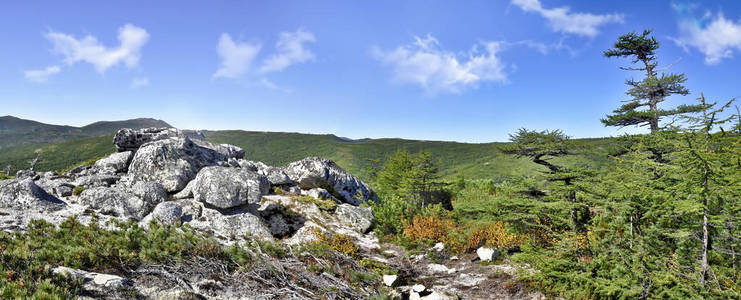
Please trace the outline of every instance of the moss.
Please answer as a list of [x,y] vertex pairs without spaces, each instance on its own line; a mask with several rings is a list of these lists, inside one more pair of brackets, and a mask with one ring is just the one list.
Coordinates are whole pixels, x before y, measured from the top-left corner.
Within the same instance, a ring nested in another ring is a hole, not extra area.
[[281,195],[285,193],[285,192],[281,187],[277,186],[273,186],[271,189],[271,192],[276,195]]
[[298,196],[293,198],[300,203],[309,204],[314,204],[322,210],[327,211],[334,211],[337,207],[337,203],[330,199],[317,199],[310,196],[305,195],[303,196]]
[[373,273],[366,272],[360,271],[350,270],[349,274],[350,274],[349,279],[350,283],[357,286],[362,285],[369,285],[374,283],[378,281],[380,276]]
[[73,195],[75,196],[79,196],[86,188],[82,186],[76,186],[73,190]]
[[375,260],[368,258],[364,258],[358,261],[358,265],[365,268],[370,270],[372,272],[377,275],[392,275],[397,273],[397,271],[389,268],[389,266]]

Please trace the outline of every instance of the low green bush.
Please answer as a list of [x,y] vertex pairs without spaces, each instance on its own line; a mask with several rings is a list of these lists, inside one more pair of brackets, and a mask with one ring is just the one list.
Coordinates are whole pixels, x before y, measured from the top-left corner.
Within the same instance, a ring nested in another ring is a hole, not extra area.
[[187,226],[165,226],[152,223],[147,231],[135,222],[116,222],[114,230],[103,230],[95,217],[88,225],[84,225],[72,216],[57,227],[43,220],[34,220],[29,223],[28,231],[11,233],[0,232],[0,298],[5,299],[32,298],[55,299],[64,299],[79,292],[79,283],[51,274],[51,268],[58,266],[62,266],[96,272],[116,274],[126,276],[127,270],[135,269],[140,265],[148,263],[168,263],[174,261],[187,261],[195,257],[199,257],[214,260],[224,264],[227,268],[232,270],[251,261],[248,253],[239,248],[225,248],[213,239],[203,237]]

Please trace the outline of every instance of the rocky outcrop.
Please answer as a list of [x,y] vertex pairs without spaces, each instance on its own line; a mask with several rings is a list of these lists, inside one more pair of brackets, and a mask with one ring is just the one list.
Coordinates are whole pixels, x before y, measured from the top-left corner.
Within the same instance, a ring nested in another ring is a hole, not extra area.
[[66,205],[66,203],[51,195],[34,183],[31,177],[0,181],[0,208],[4,208],[23,211],[25,210],[38,211],[56,210],[63,209]]
[[118,131],[113,138],[113,142],[119,152],[130,151],[135,151],[143,145],[150,142],[176,137],[183,138],[187,136],[183,132],[174,128],[156,128],[132,129],[125,128]]
[[251,161],[241,159],[237,161],[237,165],[242,168],[256,172],[267,177],[268,180],[272,186],[283,185],[288,185],[293,184],[293,182],[283,169],[276,167],[269,166],[261,162]]
[[94,166],[98,168],[105,169],[109,169],[114,171],[114,173],[125,172],[128,168],[129,164],[133,158],[134,152],[132,151],[126,151],[114,153],[106,157],[95,162]]
[[143,181],[159,182],[169,192],[176,192],[182,190],[189,181],[193,180],[200,169],[206,166],[215,165],[220,161],[221,156],[213,150],[203,148],[198,146],[187,138],[169,138],[164,140],[160,140],[146,144],[137,150],[131,163],[128,174],[132,182]]
[[263,195],[267,194],[270,187],[266,177],[245,169],[214,166],[203,168],[197,175],[193,184],[192,191],[195,200],[199,201],[218,208],[224,209],[239,206],[248,203],[258,203]]
[[326,189],[338,199],[354,205],[359,205],[360,203],[370,201],[372,197],[372,189],[357,178],[335,164],[333,161],[317,157],[310,157],[299,161],[292,163],[285,167],[286,174],[303,189],[322,188]]
[[97,187],[84,190],[79,197],[78,202],[100,211],[101,213],[120,217],[134,218],[133,219],[139,220],[149,214],[154,206],[154,203],[149,203],[134,195],[120,188],[104,187]]

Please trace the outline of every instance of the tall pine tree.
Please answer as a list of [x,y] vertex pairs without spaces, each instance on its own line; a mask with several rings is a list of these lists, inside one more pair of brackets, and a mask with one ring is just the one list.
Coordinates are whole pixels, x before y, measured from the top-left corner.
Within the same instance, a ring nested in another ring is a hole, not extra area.
[[641,35],[633,32],[620,36],[612,48],[604,52],[605,57],[623,57],[630,58],[632,63],[639,67],[620,67],[624,70],[645,72],[645,78],[639,81],[632,79],[627,80],[626,84],[630,87],[626,94],[632,98],[601,120],[606,126],[648,126],[653,134],[661,129],[660,124],[661,118],[682,114],[702,111],[702,107],[698,105],[681,105],[672,109],[660,109],[658,105],[668,97],[675,94],[686,95],[690,92],[682,85],[686,80],[684,74],[666,74],[657,69],[658,63],[654,52],[659,48],[659,43],[654,37],[650,36],[652,30],[644,30]]

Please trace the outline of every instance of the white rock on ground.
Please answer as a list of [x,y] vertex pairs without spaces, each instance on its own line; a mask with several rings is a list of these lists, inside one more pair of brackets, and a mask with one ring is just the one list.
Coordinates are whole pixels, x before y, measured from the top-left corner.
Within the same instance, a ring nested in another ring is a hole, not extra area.
[[444,244],[441,242],[437,242],[432,248],[432,250],[437,251],[435,252],[440,252],[444,250]]
[[91,291],[101,293],[110,293],[130,286],[125,278],[119,276],[85,271],[61,266],[53,268],[52,273],[63,276],[68,276],[75,280],[79,280],[82,281],[82,288],[87,291]]
[[383,275],[383,277],[382,279],[385,285],[389,287],[392,287],[396,282],[398,278],[398,275]]
[[490,248],[485,247],[481,247],[476,250],[476,252],[478,256],[481,261],[490,261],[493,259],[493,255],[495,252],[495,250]]

